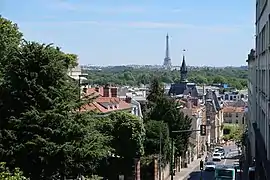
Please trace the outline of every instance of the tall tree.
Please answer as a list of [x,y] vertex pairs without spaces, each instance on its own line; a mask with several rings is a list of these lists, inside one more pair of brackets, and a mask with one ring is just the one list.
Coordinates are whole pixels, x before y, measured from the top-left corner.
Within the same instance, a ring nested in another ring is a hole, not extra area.
[[156,77],[152,80],[149,91],[149,96],[148,94],[147,99],[150,103],[152,102],[156,102],[159,98],[164,96],[164,87],[163,89],[162,84],[159,78]]
[[[152,87],[151,92],[149,95],[152,94],[151,97],[152,100],[150,109],[145,117],[146,123],[150,120],[162,121],[166,123],[167,123],[168,127],[169,127],[170,137],[175,139],[174,140],[176,145],[177,151],[176,150],[177,155],[181,155],[186,149],[189,141],[190,133],[172,134],[172,131],[183,130],[187,130],[191,128],[191,118],[188,118],[190,117],[184,115],[179,106],[181,106],[172,98],[167,96],[163,93],[160,93],[160,88],[153,88]],[[156,85],[154,86],[155,87],[160,87],[156,84],[160,84],[160,82],[156,82],[156,80],[152,83]]]
[[1,75],[2,68],[2,64],[7,60],[9,54],[13,51],[18,47],[20,43],[22,38],[22,34],[19,30],[17,24],[12,23],[12,22],[7,19],[3,18],[0,14],[0,60],[1,58],[0,67],[0,71]]
[[107,155],[109,149],[106,145],[108,140],[95,129],[95,121],[87,114],[81,114],[76,111],[78,105],[76,102],[78,89],[67,75],[67,71],[70,65],[72,59],[57,48],[32,42],[23,42],[20,46],[11,53],[5,64],[3,72],[3,81],[0,85],[1,92],[0,97],[1,106],[0,107],[0,155],[1,159],[9,163],[8,166],[20,167],[27,175],[33,179],[39,179],[52,178],[59,175],[66,175],[93,171],[93,166],[96,160]]
[[163,162],[165,162],[169,160],[170,151],[169,148],[170,144],[169,135],[169,131],[167,123],[165,123],[161,121],[150,120],[145,123],[146,135],[145,141],[144,143],[145,155],[151,155],[155,154],[155,155],[160,153],[160,150],[162,156]]
[[136,157],[139,157],[144,154],[143,142],[144,142],[145,135],[145,131],[143,121],[135,116],[128,113],[122,112],[118,112],[116,113],[112,113],[109,117],[112,121],[113,125],[112,136],[113,134],[112,146],[115,150],[115,154],[121,157],[126,158],[132,159]]

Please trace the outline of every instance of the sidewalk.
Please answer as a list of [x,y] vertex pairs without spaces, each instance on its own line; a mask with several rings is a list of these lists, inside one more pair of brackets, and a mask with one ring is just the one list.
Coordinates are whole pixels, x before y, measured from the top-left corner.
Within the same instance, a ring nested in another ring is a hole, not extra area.
[[206,156],[206,154],[204,155],[200,158],[195,160],[189,164],[188,163],[188,167],[186,168],[182,168],[180,172],[176,172],[176,173],[173,179],[176,180],[182,180],[186,179],[189,175],[191,173],[198,167],[199,167],[200,161],[203,160],[203,162]]

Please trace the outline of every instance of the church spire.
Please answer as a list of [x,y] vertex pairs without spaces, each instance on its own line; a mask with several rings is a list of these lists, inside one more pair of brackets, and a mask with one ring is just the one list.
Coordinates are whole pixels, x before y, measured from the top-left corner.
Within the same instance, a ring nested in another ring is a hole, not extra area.
[[[187,74],[188,72],[185,59],[185,55],[183,53],[183,58],[181,67],[180,71],[181,77],[180,81],[181,79],[181,82],[187,82]],[[182,51],[185,52],[185,49]]]

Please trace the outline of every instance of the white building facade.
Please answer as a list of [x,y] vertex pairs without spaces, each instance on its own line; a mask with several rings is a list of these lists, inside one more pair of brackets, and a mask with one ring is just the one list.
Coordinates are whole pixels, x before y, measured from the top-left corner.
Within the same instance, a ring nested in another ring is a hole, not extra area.
[[[266,150],[266,154],[268,161],[270,158],[270,98],[270,78],[269,80],[270,72],[269,68],[270,66],[270,0],[256,0],[256,37],[255,52],[250,53],[255,55],[253,57],[249,55],[248,64],[249,68],[248,99],[248,130],[249,130],[248,134],[251,145],[252,156],[255,157],[262,153],[259,152],[262,146],[258,147],[259,141],[263,142]],[[257,127],[259,132],[255,138],[255,131],[253,127],[253,122]],[[258,139],[261,135],[262,138]],[[255,145],[255,144],[257,144],[257,149]]]

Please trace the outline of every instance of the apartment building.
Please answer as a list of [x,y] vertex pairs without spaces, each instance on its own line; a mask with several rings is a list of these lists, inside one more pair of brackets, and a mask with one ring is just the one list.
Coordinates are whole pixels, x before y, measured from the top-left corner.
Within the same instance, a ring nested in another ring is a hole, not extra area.
[[240,126],[244,127],[245,123],[246,123],[245,120],[245,108],[243,107],[238,107],[228,106],[223,108],[224,118],[224,123],[232,124],[236,124]]
[[270,94],[270,78],[269,80],[270,72],[269,68],[270,66],[270,1],[266,0],[256,0],[256,19],[255,23],[256,27],[256,38],[255,51],[252,49],[247,60],[249,69],[248,98],[248,134],[250,142],[251,150],[251,155],[256,158],[257,163],[256,164],[257,174],[260,174],[260,176],[265,176],[265,179],[269,179],[269,170],[266,162],[267,159],[270,160],[270,106],[269,102]]

